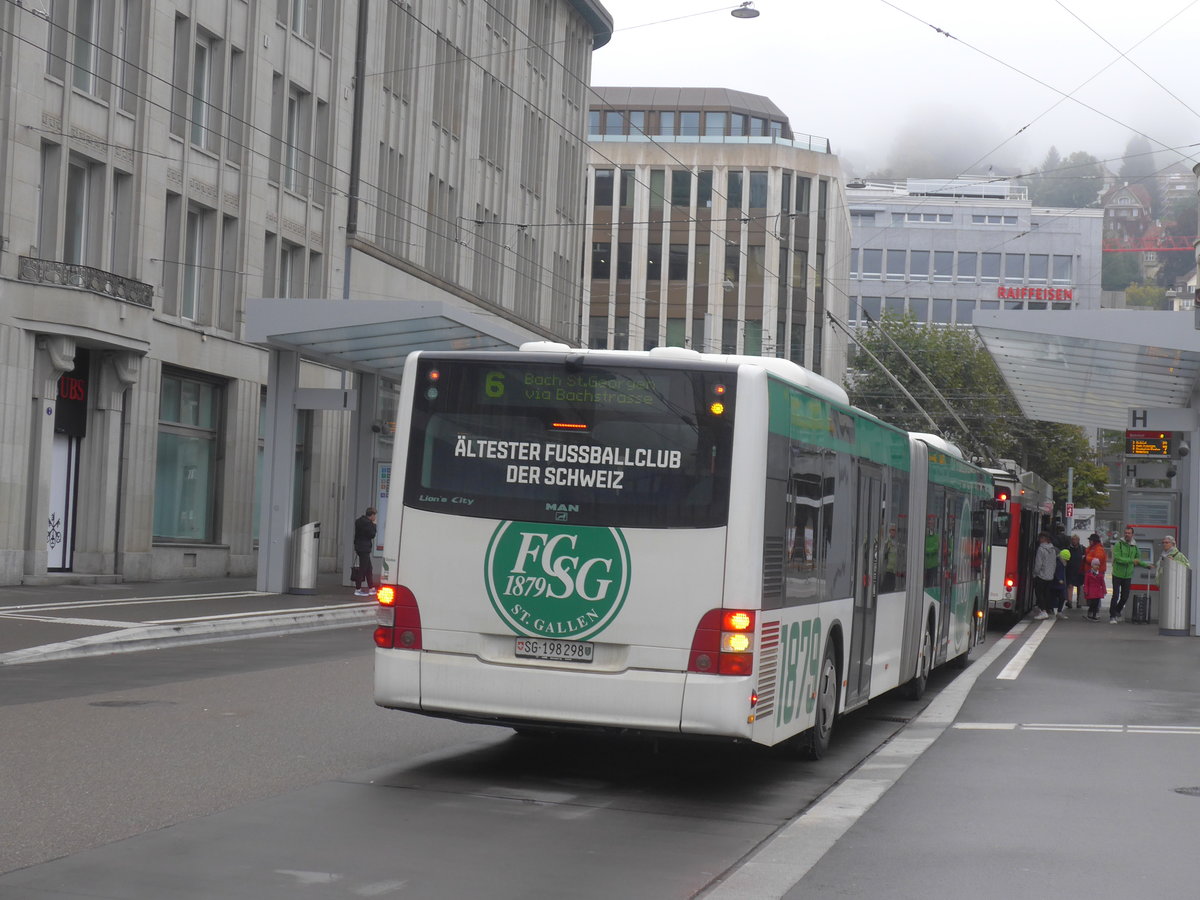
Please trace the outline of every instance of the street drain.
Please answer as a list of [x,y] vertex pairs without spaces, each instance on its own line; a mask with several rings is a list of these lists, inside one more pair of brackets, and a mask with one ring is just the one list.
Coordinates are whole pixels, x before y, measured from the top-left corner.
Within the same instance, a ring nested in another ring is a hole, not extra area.
[[1189,796],[1200,796],[1200,786],[1194,786],[1192,787],[1184,787],[1176,788],[1174,792]]

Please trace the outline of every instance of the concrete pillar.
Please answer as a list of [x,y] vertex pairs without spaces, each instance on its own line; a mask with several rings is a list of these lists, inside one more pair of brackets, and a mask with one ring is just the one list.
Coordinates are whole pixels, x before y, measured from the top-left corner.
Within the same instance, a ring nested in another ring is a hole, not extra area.
[[[374,504],[374,458],[375,432],[372,427],[378,425],[375,418],[379,403],[380,379],[378,375],[361,373],[358,377],[358,404],[351,423],[350,444],[350,470],[347,474],[347,500],[343,513],[343,532],[347,537],[342,555],[344,584],[350,584],[349,570],[357,561],[352,549],[355,520],[362,515],[366,508]],[[381,528],[386,527],[386,523],[382,518],[378,523]]]
[[37,337],[34,361],[33,393],[30,420],[30,447],[27,484],[28,495],[24,549],[24,574],[29,575],[44,575],[47,570],[46,533],[49,514],[53,437],[59,377],[74,368],[75,342],[71,337],[52,335]]
[[286,589],[289,542],[293,511],[293,485],[295,462],[296,392],[299,382],[300,358],[298,352],[273,350],[269,354],[264,458],[259,536],[259,551],[257,577],[257,590],[282,594]]
[[0,322],[0,584],[20,584],[24,571],[24,552],[28,531],[27,518],[30,427],[31,423],[30,404],[35,351],[35,335],[20,328]]
[[121,530],[117,538],[116,571],[127,581],[145,581],[154,579],[153,552],[153,526],[159,406],[161,379],[161,360],[148,356],[140,359],[138,380],[127,390],[123,428],[122,465],[126,476],[122,486],[122,507]]
[[126,392],[139,379],[141,355],[122,351],[107,351],[99,357],[89,413],[88,432],[84,442],[79,483],[79,510],[73,568],[77,573],[112,574],[117,572],[117,553],[125,504],[124,489],[129,474],[122,467]]

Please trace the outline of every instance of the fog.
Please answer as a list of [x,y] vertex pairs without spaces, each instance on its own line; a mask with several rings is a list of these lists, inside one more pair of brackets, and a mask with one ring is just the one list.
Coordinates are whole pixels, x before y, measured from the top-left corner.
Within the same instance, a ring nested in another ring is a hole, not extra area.
[[1004,4],[935,0],[755,0],[758,19],[734,19],[728,14],[741,0],[720,8],[710,0],[601,0],[615,20],[612,41],[592,54],[594,86],[724,87],[767,96],[786,113],[795,132],[827,137],[849,175],[934,176],[993,172],[1009,174],[1034,169],[1054,145],[1063,156],[1081,149],[1117,167],[1130,137],[1144,133],[1155,149],[1184,148],[1156,155],[1160,165],[1200,159],[1200,96],[1195,89],[1200,43],[1200,0],[1142,0],[1135,4],[1107,0],[1013,0]]

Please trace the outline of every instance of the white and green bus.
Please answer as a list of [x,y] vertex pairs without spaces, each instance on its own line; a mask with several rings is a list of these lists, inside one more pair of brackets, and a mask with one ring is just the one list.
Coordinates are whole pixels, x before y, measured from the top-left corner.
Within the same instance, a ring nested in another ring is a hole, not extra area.
[[586,350],[539,342],[506,352],[420,352],[409,355],[402,380],[375,652],[375,700],[379,706],[522,730],[573,729],[711,737],[773,745],[787,741],[811,757],[825,753],[836,716],[899,686],[919,697],[932,667],[966,656],[986,635],[987,532],[992,479],[940,438],[906,433],[850,406],[842,388],[786,360],[708,355],[672,347],[642,352]]

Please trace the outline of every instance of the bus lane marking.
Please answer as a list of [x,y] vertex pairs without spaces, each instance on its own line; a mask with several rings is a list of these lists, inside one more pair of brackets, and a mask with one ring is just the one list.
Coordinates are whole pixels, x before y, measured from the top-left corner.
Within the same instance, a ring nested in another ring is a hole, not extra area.
[[[1048,618],[1042,622],[996,677],[999,680],[1015,680],[1031,658],[1056,622],[1056,618]],[[1015,627],[1010,634],[1016,631]]]
[[858,767],[790,823],[770,837],[709,891],[700,895],[709,900],[778,900],[799,884],[815,865],[953,723],[973,686],[986,669],[1013,645],[1001,639],[942,690],[908,726],[868,757]]

